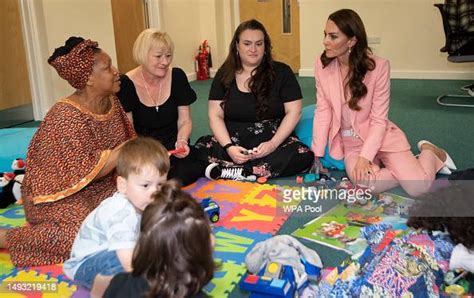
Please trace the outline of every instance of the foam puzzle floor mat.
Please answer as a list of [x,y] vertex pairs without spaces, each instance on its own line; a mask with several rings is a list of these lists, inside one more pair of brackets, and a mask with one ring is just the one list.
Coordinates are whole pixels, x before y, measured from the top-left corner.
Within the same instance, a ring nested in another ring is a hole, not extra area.
[[[202,178],[195,183],[187,187],[186,191],[193,195],[197,200],[210,197],[218,203],[221,209],[220,218],[213,228],[213,232],[216,238],[214,257],[220,265],[211,282],[204,288],[205,292],[214,297],[225,297],[230,294],[246,270],[244,262],[245,256],[258,242],[265,240],[275,235],[290,215],[288,211],[282,210],[282,201],[281,190],[284,186],[220,180],[212,181]],[[0,297],[88,297],[89,292],[66,277],[63,272],[61,264],[46,266],[18,268],[14,267],[6,250],[0,250]],[[0,227],[12,228],[22,226],[26,224],[23,207],[19,205],[13,205],[6,209],[0,210]]]
[[[323,216],[342,202],[338,200],[322,200],[318,202],[307,200],[298,200],[294,199],[297,192],[302,190],[302,185],[283,184],[290,181],[278,181],[278,184],[262,184],[224,180],[211,181],[205,178],[201,178],[195,183],[184,189],[198,200],[210,197],[220,205],[220,217],[218,222],[213,225],[213,230],[216,240],[216,245],[214,249],[214,258],[219,266],[210,283],[204,287],[204,291],[212,297],[237,297],[248,296],[246,292],[241,291],[237,285],[241,278],[246,272],[245,257],[257,243],[270,238],[277,234],[291,234],[308,225],[319,216]],[[0,250],[0,297],[89,297],[89,291],[66,277],[62,269],[62,264],[46,266],[14,268],[7,250]],[[343,250],[337,250],[313,241],[308,241],[309,237],[301,237],[297,239],[319,254],[325,266],[333,267],[338,265],[349,256]],[[5,209],[0,209],[0,227],[8,228],[19,227],[26,224],[23,207],[19,205],[13,205]],[[355,211],[350,205],[348,210]]]

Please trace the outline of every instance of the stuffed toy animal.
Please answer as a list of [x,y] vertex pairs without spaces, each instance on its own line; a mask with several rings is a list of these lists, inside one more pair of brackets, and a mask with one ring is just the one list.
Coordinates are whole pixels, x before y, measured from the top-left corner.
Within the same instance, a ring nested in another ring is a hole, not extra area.
[[25,163],[23,159],[17,157],[12,163],[12,168],[14,172],[10,172],[0,173],[0,187],[3,189],[0,193],[0,209],[6,208],[11,204],[16,203],[21,197],[21,186],[23,179],[25,171]]
[[3,209],[16,202],[15,195],[14,197],[13,190],[15,174],[11,172],[6,172],[4,173],[0,173],[0,187],[2,187],[2,191],[0,194],[0,208]]
[[16,175],[25,174],[26,163],[24,159],[20,158],[16,158],[12,163],[11,167],[14,171],[15,176]]

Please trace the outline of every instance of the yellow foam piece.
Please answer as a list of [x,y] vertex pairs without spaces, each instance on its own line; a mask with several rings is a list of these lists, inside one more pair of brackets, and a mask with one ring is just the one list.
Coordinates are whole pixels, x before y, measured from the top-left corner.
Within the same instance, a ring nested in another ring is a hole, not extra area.
[[36,296],[38,292],[28,292],[24,291],[14,292],[8,292],[5,287],[14,285],[16,283],[22,287],[33,288],[33,284],[38,285],[35,287],[47,288],[50,290],[43,291],[41,297],[45,298],[66,297],[71,297],[76,291],[76,285],[69,286],[69,284],[65,282],[60,282],[54,278],[48,278],[48,276],[44,274],[39,274],[35,271],[19,271],[16,276],[6,277],[2,282],[2,286],[3,288],[0,293],[0,297],[27,297],[32,295],[32,294]]
[[271,207],[275,208],[277,205],[277,199],[280,194],[274,191],[275,187],[274,185],[262,184],[263,185],[258,185],[248,193],[245,196],[241,203],[244,203],[252,205],[256,205],[264,207]]

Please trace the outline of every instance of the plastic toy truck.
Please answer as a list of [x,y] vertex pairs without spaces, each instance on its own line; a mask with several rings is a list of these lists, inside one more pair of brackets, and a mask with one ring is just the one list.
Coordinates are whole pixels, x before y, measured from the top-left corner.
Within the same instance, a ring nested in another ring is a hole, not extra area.
[[250,274],[245,275],[240,284],[241,289],[249,291],[251,293],[250,297],[294,297],[295,287],[295,278],[292,266],[283,266],[275,262],[271,262],[264,268],[262,270],[258,275]]
[[207,214],[211,223],[215,223],[219,221],[220,215],[220,208],[218,204],[213,200],[210,198],[205,198],[200,202],[201,206],[203,209]]

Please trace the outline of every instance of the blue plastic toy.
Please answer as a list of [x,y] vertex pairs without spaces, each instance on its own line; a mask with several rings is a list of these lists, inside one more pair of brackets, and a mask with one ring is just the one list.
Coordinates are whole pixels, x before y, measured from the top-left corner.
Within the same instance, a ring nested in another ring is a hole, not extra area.
[[256,275],[252,274],[246,274],[240,282],[240,288],[250,292],[250,297],[294,297],[295,287],[295,278],[292,266],[281,265],[272,261]]
[[306,272],[302,275],[292,267],[287,265],[283,265],[276,262],[270,262],[256,274],[247,273],[242,278],[240,282],[240,288],[250,292],[250,298],[277,297],[294,297],[296,291],[304,289],[308,285],[309,280],[316,281],[319,279],[320,273],[320,268],[309,263],[303,258],[300,259],[305,268]]
[[215,201],[210,198],[204,198],[200,203],[201,206],[208,216],[210,221],[213,223],[215,223],[219,220],[220,216],[220,209],[219,205]]

